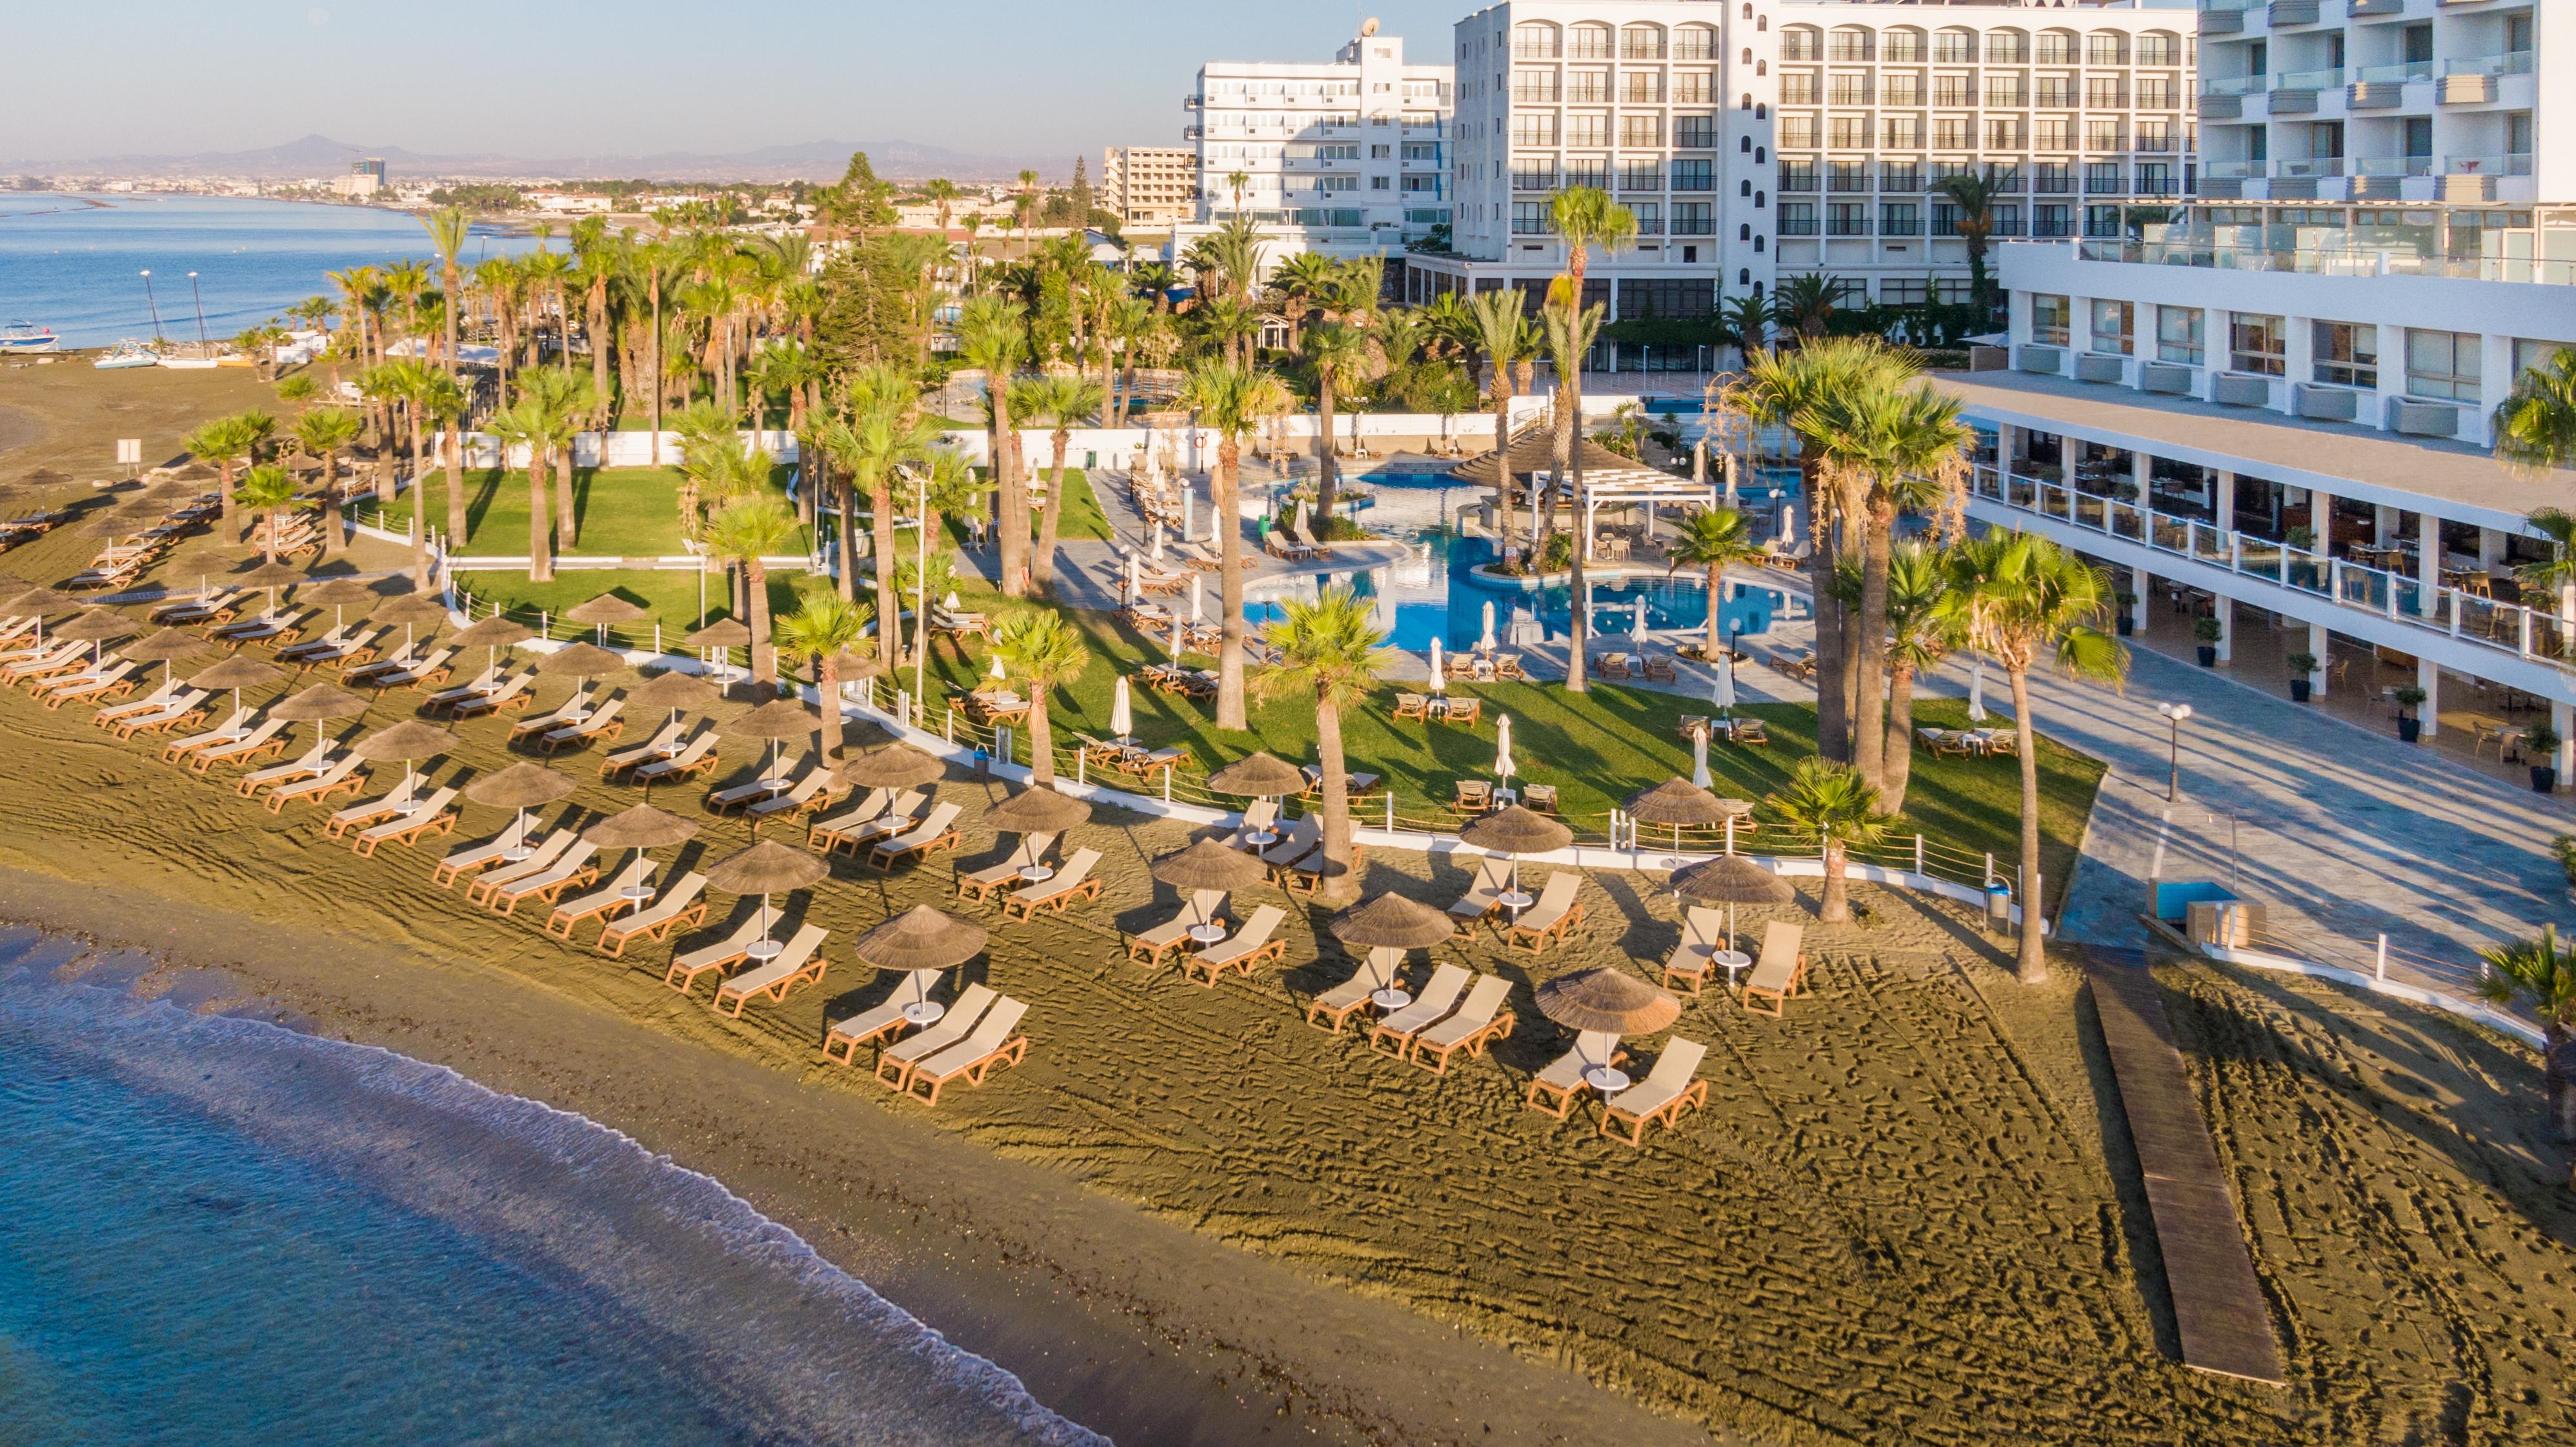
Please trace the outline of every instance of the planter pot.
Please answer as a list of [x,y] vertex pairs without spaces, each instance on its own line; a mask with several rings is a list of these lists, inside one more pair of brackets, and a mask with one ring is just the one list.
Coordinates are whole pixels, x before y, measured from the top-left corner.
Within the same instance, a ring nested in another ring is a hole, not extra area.
[[2123,608],[2117,619],[2117,635],[2123,637],[2132,636],[2134,629],[2134,619],[2127,610]]
[[2292,680],[2289,685],[2291,696],[2294,702],[2305,703],[2310,701],[2312,694],[2312,681],[2304,678]]
[[2533,790],[2538,793],[2547,794],[2554,793],[2557,781],[2557,771],[2554,766],[2534,766],[2529,771]]
[[2398,735],[2402,742],[2415,743],[2420,739],[2421,720],[2412,718],[2402,718],[2397,723]]
[[2199,645],[2196,650],[2199,664],[2205,668],[2214,668],[2217,658],[2217,648],[2213,645]]

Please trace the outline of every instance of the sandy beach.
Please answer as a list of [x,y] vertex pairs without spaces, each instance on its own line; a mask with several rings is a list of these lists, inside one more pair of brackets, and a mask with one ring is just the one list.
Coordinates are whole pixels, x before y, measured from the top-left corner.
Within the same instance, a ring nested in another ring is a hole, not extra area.
[[[1438,1078],[1303,1023],[1302,1004],[1350,969],[1302,899],[1290,903],[1286,965],[1209,992],[1127,960],[1118,935],[1170,912],[1144,865],[1188,840],[1181,825],[1101,811],[1075,834],[1104,853],[1102,900],[1029,925],[983,910],[993,946],[967,973],[1030,1003],[1028,1063],[926,1109],[818,1058],[823,1027],[885,993],[847,941],[999,852],[973,817],[1000,789],[956,778],[939,786],[970,821],[962,851],[889,875],[851,866],[788,911],[832,930],[824,984],[729,1021],[660,983],[666,947],[614,961],[474,908],[426,878],[447,840],[363,860],[320,840],[312,809],[277,815],[90,728],[84,708],[47,712],[9,693],[0,763],[0,913],[151,953],[140,987],[388,1046],[602,1121],[719,1178],[879,1291],[1022,1377],[1043,1402],[1124,1442],[1637,1443],[2557,1442],[2575,1437],[2576,1217],[2565,1150],[2545,1138],[2534,1053],[2437,1017],[2321,986],[2177,964],[2158,971],[2241,1207],[2291,1372],[2286,1390],[2221,1381],[2184,1370],[2118,1098],[2076,971],[2030,989],[1964,909],[1862,888],[1858,923],[1807,927],[1816,987],[1779,1022],[1747,1015],[1716,990],[1687,1007],[1673,1034],[1708,1045],[1709,1106],[1639,1152],[1522,1106],[1527,1078],[1565,1046],[1528,991],[1567,970],[1661,959],[1679,932],[1659,875],[1595,875],[1573,937],[1540,957],[1467,935],[1429,954],[1508,977],[1521,1024],[1493,1053]],[[1466,881],[1455,867],[1389,851],[1372,857],[1369,886],[1444,904]],[[447,775],[501,766],[506,721],[468,723]],[[68,572],[90,540],[59,537],[0,561],[31,579]],[[743,825],[715,820],[671,862],[692,868],[745,842]],[[566,755],[583,818],[635,802]],[[396,692],[346,730],[392,724],[415,700]],[[0,373],[0,408],[49,406],[15,386],[34,372]],[[496,830],[507,815],[470,807],[458,840]],[[51,460],[34,449],[0,455],[0,477]],[[755,754],[732,744],[723,773],[748,774]],[[654,795],[695,816],[698,788]],[[710,931],[748,902],[716,895]]]

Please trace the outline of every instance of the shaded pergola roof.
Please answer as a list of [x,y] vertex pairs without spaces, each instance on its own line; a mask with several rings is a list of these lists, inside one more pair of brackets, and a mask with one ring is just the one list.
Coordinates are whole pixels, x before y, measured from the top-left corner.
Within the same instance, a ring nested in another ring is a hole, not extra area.
[[[1512,440],[1505,452],[1514,475],[1552,471],[1555,465],[1552,427],[1533,424]],[[1581,458],[1588,484],[1593,477],[1613,472],[1647,471],[1639,463],[1588,439],[1580,439]],[[1494,455],[1491,451],[1450,468],[1450,476],[1460,481],[1491,487],[1499,481]],[[1686,479],[1669,479],[1667,474],[1653,474],[1689,487]]]

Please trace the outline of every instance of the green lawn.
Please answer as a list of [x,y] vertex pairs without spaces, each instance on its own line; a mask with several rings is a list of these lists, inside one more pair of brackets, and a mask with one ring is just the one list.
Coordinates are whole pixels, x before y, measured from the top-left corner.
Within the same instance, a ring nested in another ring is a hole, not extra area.
[[[699,625],[700,585],[699,575],[685,571],[599,569],[559,571],[550,583],[531,583],[524,572],[458,572],[458,583],[474,597],[479,615],[484,605],[497,603],[533,627],[540,613],[555,614],[611,591],[650,610],[650,617],[612,629],[612,640],[627,646],[650,646],[656,621],[663,625],[665,646],[679,649],[681,639]],[[783,615],[796,609],[801,588],[828,586],[828,580],[804,573],[772,570],[767,590],[773,615]],[[706,620],[730,616],[730,585],[722,571],[710,571],[705,579]],[[569,636],[566,628],[558,626],[554,636]]]
[[[575,513],[580,532],[577,554],[631,557],[676,555],[682,551],[678,515],[681,474],[674,468],[577,469],[574,476]],[[467,499],[468,533],[462,550],[467,554],[523,556],[529,540],[529,489],[526,471],[481,469],[462,473]],[[429,477],[429,516],[434,525],[444,526],[447,506],[445,473],[433,470]],[[412,498],[408,494],[387,511],[384,525],[399,532],[408,526]],[[773,483],[782,498],[792,467],[774,471]],[[800,538],[792,550],[801,551],[807,546]],[[366,520],[376,521],[370,508]]]

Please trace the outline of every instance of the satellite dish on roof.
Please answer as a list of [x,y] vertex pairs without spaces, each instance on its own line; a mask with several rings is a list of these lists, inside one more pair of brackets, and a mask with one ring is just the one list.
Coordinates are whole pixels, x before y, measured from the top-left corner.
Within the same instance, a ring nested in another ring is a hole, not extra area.
[[1360,30],[1360,37],[1365,38],[1373,37],[1379,32],[1380,22],[1375,16],[1365,19]]

